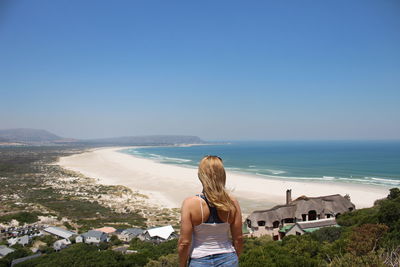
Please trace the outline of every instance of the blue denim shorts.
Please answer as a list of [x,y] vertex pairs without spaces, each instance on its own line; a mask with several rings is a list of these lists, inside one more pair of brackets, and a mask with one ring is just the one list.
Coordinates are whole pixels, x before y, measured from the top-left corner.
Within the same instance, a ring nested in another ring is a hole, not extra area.
[[237,254],[234,252],[230,253],[215,254],[199,258],[191,258],[189,263],[189,267],[237,267],[239,266]]

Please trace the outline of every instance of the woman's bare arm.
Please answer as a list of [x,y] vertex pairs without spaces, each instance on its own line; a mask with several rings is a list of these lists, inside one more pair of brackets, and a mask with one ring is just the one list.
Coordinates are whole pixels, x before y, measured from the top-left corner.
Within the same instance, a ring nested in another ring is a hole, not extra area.
[[236,208],[233,222],[230,225],[231,232],[233,245],[235,249],[238,256],[242,253],[243,248],[243,244],[242,223],[242,218],[240,206],[237,200],[233,199],[234,200],[235,208]]
[[179,264],[180,267],[184,267],[186,266],[189,255],[192,238],[193,227],[191,219],[190,208],[190,199],[185,199],[182,205],[181,212],[181,218],[180,237],[178,242]]

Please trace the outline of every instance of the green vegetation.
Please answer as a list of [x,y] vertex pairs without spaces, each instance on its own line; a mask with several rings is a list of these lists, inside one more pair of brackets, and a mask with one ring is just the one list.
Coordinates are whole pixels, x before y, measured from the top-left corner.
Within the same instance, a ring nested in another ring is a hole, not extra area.
[[59,196],[59,198],[50,200],[43,198],[36,198],[36,202],[64,216],[74,220],[80,225],[80,232],[84,232],[90,229],[101,227],[108,224],[112,224],[118,227],[127,228],[133,225],[140,227],[146,227],[145,218],[135,213],[115,213],[110,209],[99,204],[95,201],[91,202],[84,200],[76,199],[72,199],[68,197]]
[[139,252],[141,252],[134,255],[138,255],[139,254],[146,255],[147,258],[146,263],[151,259],[157,259],[161,256],[170,254],[171,253],[176,252],[177,245],[177,241],[176,239],[165,242],[158,244],[154,244],[150,242],[143,242],[136,238],[131,241],[129,249],[134,250]]
[[14,219],[20,222],[21,223],[33,223],[37,221],[38,221],[38,215],[43,215],[42,213],[36,212],[18,212],[18,213],[3,215],[4,216],[0,216],[0,222],[6,223],[9,222]]
[[34,254],[30,251],[30,250],[21,246],[16,245],[16,246],[12,247],[16,250],[13,252],[8,254],[4,257],[0,259],[0,267],[6,267],[10,266],[12,260],[19,258],[20,258]]
[[262,266],[389,266],[399,266],[400,262],[400,193],[398,187],[390,190],[389,198],[377,202],[374,207],[354,211],[340,216],[337,221],[343,227],[335,227],[323,228],[307,235],[286,237],[280,242],[271,241],[265,238],[250,238],[246,239],[244,252],[240,259],[240,267],[249,266],[253,267]]
[[[108,224],[118,227],[125,228],[135,226],[142,227],[146,227],[146,219],[136,212],[120,213],[114,212],[111,208],[100,205],[99,203],[81,195],[76,195],[74,190],[69,190],[61,186],[56,188],[51,184],[57,184],[58,179],[66,179],[81,177],[77,174],[63,169],[51,163],[56,161],[58,157],[73,154],[83,150],[83,148],[73,147],[0,147],[0,181],[2,185],[0,188],[0,194],[3,198],[0,207],[0,222],[10,222],[13,218],[22,223],[33,223],[37,221],[39,215],[56,215],[60,220],[63,216],[68,218],[79,226],[81,232],[94,228],[101,227]],[[112,192],[116,189],[112,186],[99,185],[91,183],[88,194],[97,194]],[[73,229],[69,223],[66,228]]]
[[177,254],[167,254],[169,255],[162,256],[156,260],[152,260],[148,262],[145,266],[146,267],[175,267],[179,265],[179,259]]
[[[107,247],[97,247],[93,245],[89,245],[82,243],[72,245],[68,248],[61,251],[61,252],[49,254],[17,265],[18,267],[27,266],[111,266],[130,266],[134,267],[139,266],[144,266],[149,263],[149,266],[161,266],[159,265],[153,265],[159,262],[177,262],[176,248],[177,244],[177,240],[172,240],[158,245],[138,240],[133,240],[130,246],[138,252],[136,253],[124,255],[118,252],[107,250]],[[176,265],[161,265],[164,266],[177,266]]]

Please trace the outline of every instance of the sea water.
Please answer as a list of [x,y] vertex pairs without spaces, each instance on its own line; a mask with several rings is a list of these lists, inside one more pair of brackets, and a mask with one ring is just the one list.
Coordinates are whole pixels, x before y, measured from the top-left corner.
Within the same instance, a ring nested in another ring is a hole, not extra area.
[[279,179],[307,180],[358,183],[394,187],[400,186],[400,141],[270,141],[268,142],[232,142],[224,144],[216,144],[191,146],[148,147],[122,150],[122,152],[168,164],[182,165],[194,168],[198,166],[200,159],[206,155],[216,155],[222,158],[227,170],[251,174],[261,177],[267,177]]

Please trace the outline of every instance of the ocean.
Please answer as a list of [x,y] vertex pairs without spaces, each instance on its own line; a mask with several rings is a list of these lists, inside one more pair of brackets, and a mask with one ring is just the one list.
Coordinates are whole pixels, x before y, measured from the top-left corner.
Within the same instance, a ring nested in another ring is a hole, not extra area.
[[129,149],[122,150],[122,152],[154,160],[162,163],[180,165],[196,168],[201,158],[206,155],[216,155],[221,157],[227,170],[255,175],[259,177],[269,177],[279,179],[357,183],[383,186],[388,187],[400,187],[400,141],[269,141],[267,142],[232,142],[225,144],[218,144],[184,147],[175,146],[165,147],[153,147]]

